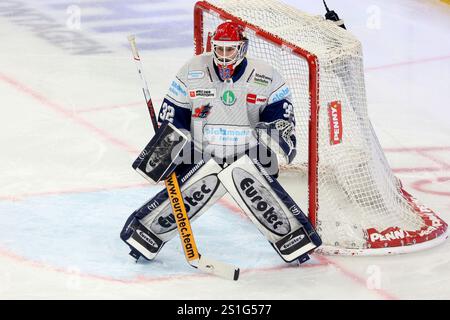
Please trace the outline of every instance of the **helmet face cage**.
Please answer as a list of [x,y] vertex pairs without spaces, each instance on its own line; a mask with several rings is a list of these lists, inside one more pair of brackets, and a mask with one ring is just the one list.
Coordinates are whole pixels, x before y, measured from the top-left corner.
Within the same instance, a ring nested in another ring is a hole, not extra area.
[[214,60],[217,65],[224,67],[230,66],[236,67],[244,59],[247,52],[248,45],[248,41],[249,40],[245,39],[240,41],[218,41],[212,40],[212,48],[214,56]]

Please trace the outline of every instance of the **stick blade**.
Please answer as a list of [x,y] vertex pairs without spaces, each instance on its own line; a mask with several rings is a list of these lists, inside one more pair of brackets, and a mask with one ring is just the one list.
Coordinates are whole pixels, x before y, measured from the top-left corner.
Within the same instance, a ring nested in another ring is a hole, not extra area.
[[237,281],[239,278],[240,269],[233,266],[229,264],[202,256],[201,256],[198,262],[198,269],[206,273],[212,274],[226,279],[231,280]]

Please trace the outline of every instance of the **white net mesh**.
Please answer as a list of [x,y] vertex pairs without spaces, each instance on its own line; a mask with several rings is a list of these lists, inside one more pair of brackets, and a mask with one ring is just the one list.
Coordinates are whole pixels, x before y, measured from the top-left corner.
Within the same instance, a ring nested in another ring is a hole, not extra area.
[[[214,8],[203,3],[202,20],[195,21],[202,24],[203,32],[196,34],[196,42],[206,44],[209,34],[213,33],[216,27],[225,20],[224,12],[233,15],[231,19],[247,25],[246,34],[250,41],[248,55],[268,62],[284,76],[292,92],[297,124],[298,155],[292,165],[283,168],[297,171],[299,181],[308,184],[308,167],[315,165],[314,178],[317,182],[317,200],[308,211],[317,215],[316,225],[326,248],[342,253],[358,253],[371,247],[383,247],[409,245],[439,237],[446,231],[446,224],[429,210],[425,214],[402,189],[399,181],[393,176],[368,118],[365,91],[361,43],[347,31],[320,17],[310,16],[282,3],[272,0],[221,0],[208,1]],[[336,144],[329,143],[334,133],[329,107],[332,102],[341,102],[339,130],[341,134]],[[310,125],[311,103],[315,94],[320,107],[318,115]],[[310,72],[315,72],[319,80],[317,92],[310,92]],[[319,162],[310,164],[308,155],[315,150],[311,144],[317,144]],[[317,57],[318,68],[311,70],[308,64],[308,53]],[[284,45],[276,44],[261,30],[282,39]],[[310,126],[317,126],[317,139],[309,139]],[[292,45],[308,51],[300,55],[292,53]],[[420,238],[417,233],[425,230],[426,235]],[[314,193],[309,182],[309,198]],[[301,207],[305,208],[306,203],[300,203]]]

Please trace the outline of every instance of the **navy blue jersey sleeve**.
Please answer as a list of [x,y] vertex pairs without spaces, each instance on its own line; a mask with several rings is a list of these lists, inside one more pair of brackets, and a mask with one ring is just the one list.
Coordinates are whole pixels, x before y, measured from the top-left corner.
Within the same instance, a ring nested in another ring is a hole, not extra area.
[[190,132],[191,116],[191,109],[185,106],[176,103],[166,97],[163,101],[159,114],[158,118],[159,124],[166,120],[172,123],[176,128],[180,129],[184,129]]
[[285,120],[291,123],[295,126],[295,117],[292,103],[288,99],[283,99],[269,104],[264,108],[260,114],[260,121],[270,123],[279,120]]

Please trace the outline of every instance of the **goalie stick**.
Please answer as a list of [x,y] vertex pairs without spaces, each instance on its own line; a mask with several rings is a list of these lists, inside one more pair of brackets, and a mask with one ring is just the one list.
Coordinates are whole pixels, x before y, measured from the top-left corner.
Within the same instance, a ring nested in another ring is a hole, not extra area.
[[[176,174],[172,173],[165,181],[165,185],[167,190],[180,237],[186,259],[191,266],[207,273],[232,280],[238,280],[240,269],[228,264],[205,257],[198,252],[193,233],[181,193]],[[153,127],[155,133],[158,128],[155,112],[146,80],[143,73],[142,63],[138,52],[134,34],[127,37],[131,47],[136,66],[142,82],[143,88],[142,88]]]

